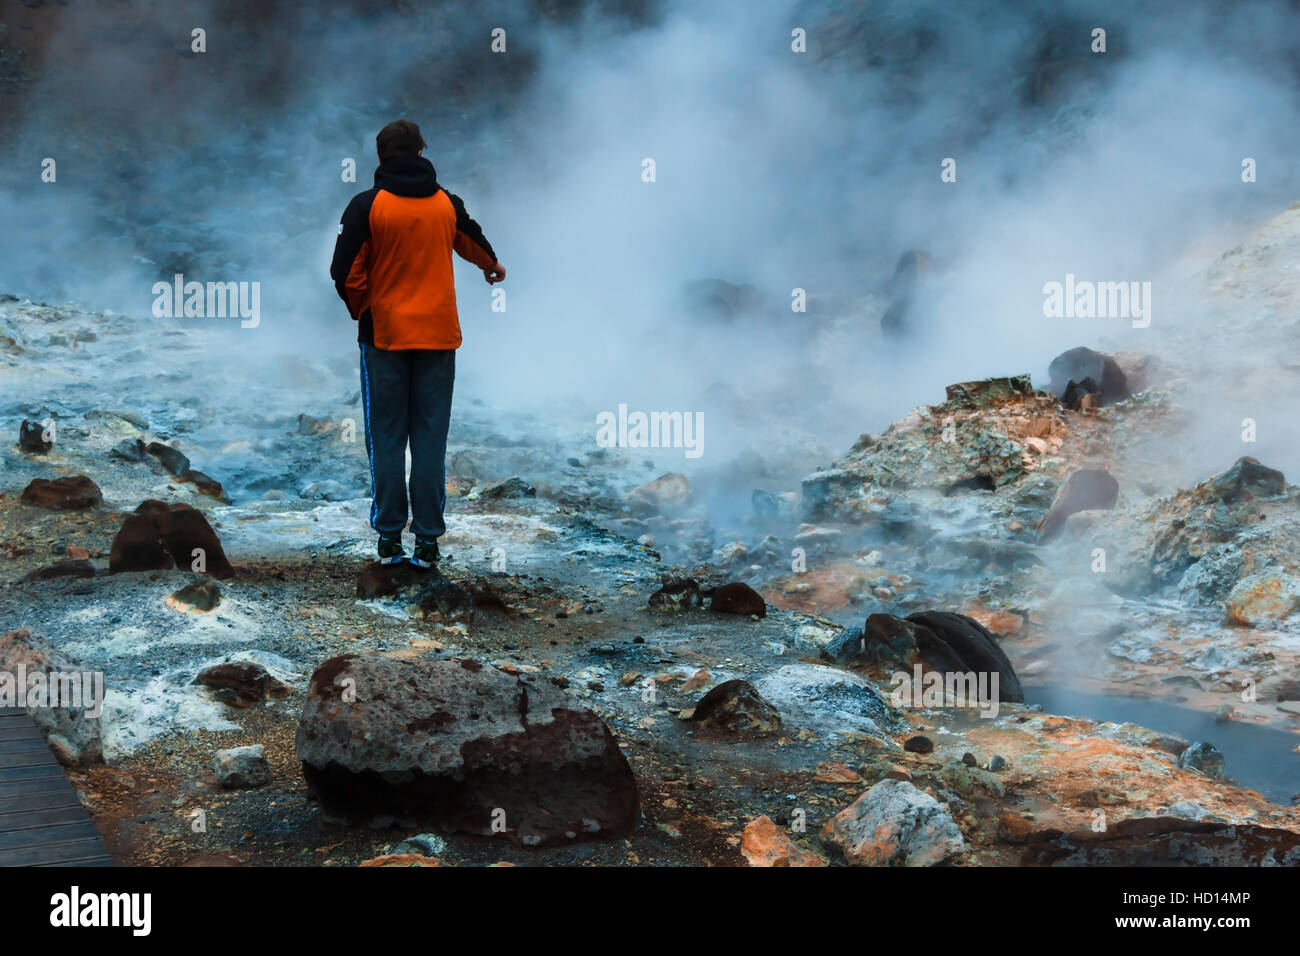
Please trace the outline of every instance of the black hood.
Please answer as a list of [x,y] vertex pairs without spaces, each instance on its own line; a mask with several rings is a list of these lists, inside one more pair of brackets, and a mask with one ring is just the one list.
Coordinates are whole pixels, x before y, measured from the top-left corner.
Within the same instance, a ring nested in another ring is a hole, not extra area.
[[374,183],[376,187],[402,197],[424,197],[433,195],[439,188],[436,177],[436,170],[430,161],[422,157],[404,156],[389,159],[377,168],[374,175]]

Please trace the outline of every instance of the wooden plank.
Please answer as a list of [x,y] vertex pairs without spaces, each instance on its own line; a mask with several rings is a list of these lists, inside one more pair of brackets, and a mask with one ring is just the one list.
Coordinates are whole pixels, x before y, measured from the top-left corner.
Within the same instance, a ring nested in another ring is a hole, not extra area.
[[87,820],[87,814],[79,802],[76,806],[32,808],[0,814],[0,831],[7,833],[21,830],[77,823]]
[[57,767],[52,754],[46,746],[40,750],[24,753],[0,754],[0,770],[34,766],[47,765],[53,763]]
[[52,755],[49,763],[31,766],[11,767],[0,766],[0,787],[7,787],[14,782],[42,779],[60,779],[66,783],[67,779],[62,769],[53,759]]
[[27,810],[40,810],[62,807],[81,806],[77,793],[70,787],[60,787],[50,790],[36,790],[18,794],[13,793],[10,787],[0,790],[0,815]]
[[99,835],[87,815],[83,813],[80,822],[58,824],[13,830],[0,831],[0,850],[4,850],[51,845],[90,838],[99,839]]
[[113,865],[94,825],[67,777],[32,720],[22,711],[0,711],[0,866],[45,865]]
[[117,865],[112,858],[106,855],[101,855],[77,859],[73,859],[57,862],[38,863],[33,865],[39,867],[47,867],[51,868],[64,867],[113,867]]
[[40,752],[50,752],[44,737],[39,736],[35,738],[12,740],[0,740],[0,760],[6,754],[18,754]]
[[97,836],[68,841],[54,846],[42,845],[24,847],[7,850],[0,850],[0,866],[31,866],[43,864],[73,864],[81,861],[98,859],[105,853],[102,841]]
[[32,724],[12,721],[0,723],[0,740],[45,739],[43,734]]

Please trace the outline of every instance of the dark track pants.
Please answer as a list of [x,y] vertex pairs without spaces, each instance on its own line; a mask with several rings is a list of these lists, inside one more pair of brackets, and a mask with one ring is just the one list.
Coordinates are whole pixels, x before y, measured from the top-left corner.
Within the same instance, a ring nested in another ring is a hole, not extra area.
[[413,463],[409,482],[411,530],[419,538],[434,539],[446,532],[443,516],[445,501],[445,456],[455,371],[455,350],[414,350],[388,351],[362,343],[360,365],[367,451],[370,465],[373,501],[370,516],[371,527],[384,537],[399,537],[407,523],[407,483],[405,479],[405,455],[408,439]]

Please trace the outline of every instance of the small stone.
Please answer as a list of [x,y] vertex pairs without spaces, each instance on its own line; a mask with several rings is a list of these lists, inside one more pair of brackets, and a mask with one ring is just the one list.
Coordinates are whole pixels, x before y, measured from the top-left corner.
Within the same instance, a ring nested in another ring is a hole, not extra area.
[[270,769],[262,744],[219,750],[214,758],[214,770],[221,786],[226,789],[253,789],[266,785],[270,780]]
[[19,441],[19,447],[25,452],[44,455],[52,449],[53,443],[45,439],[45,427],[39,422],[24,419],[20,424]]
[[991,771],[996,772],[1004,769],[1007,765],[1007,761],[999,755],[995,755],[990,759],[988,769]]
[[695,706],[691,719],[704,733],[733,737],[769,736],[781,729],[781,714],[750,684],[740,678],[721,683],[708,692]]
[[934,751],[934,742],[925,736],[917,735],[909,738],[903,743],[903,749],[908,752],[923,754],[928,754]]
[[171,595],[171,601],[185,609],[203,611],[212,611],[221,603],[221,592],[216,582],[208,579],[204,579],[192,582],[178,590]]
[[478,487],[471,493],[470,497],[481,499],[495,500],[531,498],[536,496],[536,489],[518,476],[512,476]]
[[970,752],[964,752],[961,759],[962,764],[968,767],[978,767],[978,762],[976,757]]
[[1224,755],[1210,743],[1197,741],[1190,745],[1181,757],[1180,764],[1183,768],[1197,771],[1212,779],[1222,779],[1225,765]]
[[146,453],[156,459],[168,473],[174,476],[178,476],[190,469],[190,463],[188,458],[176,449],[165,444],[154,441],[145,446]]
[[407,838],[392,847],[389,851],[390,855],[414,854],[425,857],[437,857],[446,852],[447,844],[443,837],[430,833],[421,833]]
[[118,442],[109,452],[108,456],[131,462],[140,462],[144,461],[147,453],[145,444],[140,438],[127,438]]
[[822,830],[822,840],[841,853],[850,864],[861,866],[930,866],[943,863],[965,851],[965,843],[960,830],[946,808],[932,797],[905,781],[886,779],[876,784],[848,807],[833,817]]

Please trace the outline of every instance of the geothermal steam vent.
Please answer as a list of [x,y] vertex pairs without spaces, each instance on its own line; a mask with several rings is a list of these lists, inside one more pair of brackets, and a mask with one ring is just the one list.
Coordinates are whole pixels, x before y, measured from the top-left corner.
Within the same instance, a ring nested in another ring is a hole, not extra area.
[[327,816],[375,826],[425,824],[460,833],[507,836],[515,844],[538,845],[625,834],[636,822],[640,801],[634,775],[607,726],[593,711],[577,708],[559,691],[469,659],[403,659],[365,653],[328,659],[313,674],[295,742],[309,787]]

